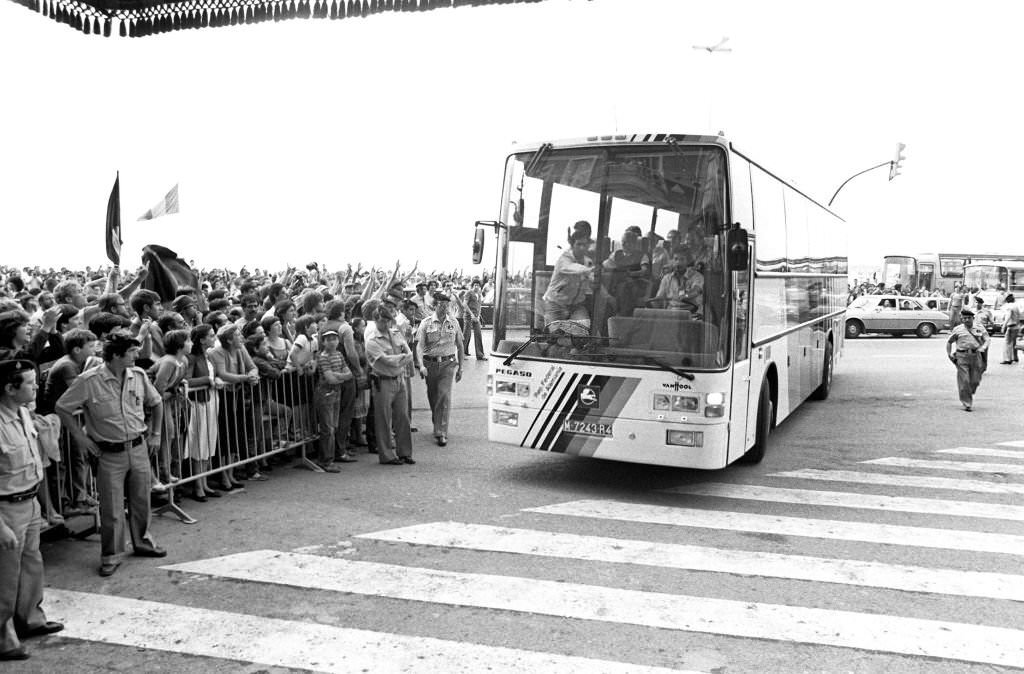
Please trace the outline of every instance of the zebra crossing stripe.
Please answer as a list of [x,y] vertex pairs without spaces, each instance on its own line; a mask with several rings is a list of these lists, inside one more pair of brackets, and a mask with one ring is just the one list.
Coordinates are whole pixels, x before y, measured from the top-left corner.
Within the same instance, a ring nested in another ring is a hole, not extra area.
[[1024,536],[886,524],[854,522],[669,507],[609,501],[582,500],[578,501],[526,509],[530,512],[564,516],[572,516],[687,527],[753,532],[838,540],[1016,555],[1024,555]]
[[452,522],[439,522],[364,534],[356,537],[391,542],[592,561],[725,573],[740,575],[791,579],[949,595],[1024,601],[1024,576],[982,572],[964,571],[886,564],[875,562],[713,548],[490,526]]
[[263,550],[162,567],[166,569],[250,581],[423,602],[501,610],[682,631],[843,647],[900,654],[977,662],[1008,666],[1024,666],[1024,630],[875,614],[647,592],[536,579],[435,570]]
[[859,493],[780,488],[756,485],[713,483],[683,486],[661,490],[669,493],[797,504],[932,514],[946,516],[972,517],[1024,521],[1024,506],[993,504],[935,499],[885,496]]
[[997,473],[1007,474],[1024,475],[1024,464],[1014,464],[966,462],[916,459],[897,457],[886,457],[860,462],[866,464],[955,471],[964,472]]
[[322,672],[461,672],[467,674],[490,672],[518,674],[524,671],[625,674],[634,672],[667,673],[674,670],[515,649],[306,623],[126,598],[46,588],[46,614],[66,624],[62,637],[140,648]]
[[1024,440],[1018,440],[1014,441],[1010,441],[998,443],[997,444],[1001,446],[1006,446],[1013,447],[1024,448]]
[[934,489],[993,494],[1007,494],[1024,495],[1024,483],[998,483],[979,480],[964,480],[939,477],[912,475],[899,475],[839,470],[799,469],[768,474],[769,477],[779,477],[847,483],[882,485],[923,489]]
[[938,450],[936,454],[977,456],[982,456],[995,458],[1018,459],[1024,459],[1024,452],[1017,450],[1004,450],[989,448],[959,447],[948,449]]

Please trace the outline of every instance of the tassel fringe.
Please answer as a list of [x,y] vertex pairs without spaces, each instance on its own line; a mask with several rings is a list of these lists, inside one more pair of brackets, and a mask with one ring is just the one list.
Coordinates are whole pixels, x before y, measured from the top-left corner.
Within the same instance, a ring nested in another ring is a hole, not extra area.
[[388,12],[407,12],[520,3],[538,3],[546,0],[166,0],[159,4],[147,5],[147,0],[128,2],[121,0],[10,0],[87,35],[111,37],[116,22],[118,36],[132,38],[188,29],[229,26],[296,19],[331,19],[360,18]]

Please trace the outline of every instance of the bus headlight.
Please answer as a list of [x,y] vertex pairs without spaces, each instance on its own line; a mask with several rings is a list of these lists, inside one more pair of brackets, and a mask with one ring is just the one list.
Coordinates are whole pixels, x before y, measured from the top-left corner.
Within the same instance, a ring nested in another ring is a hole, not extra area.
[[696,411],[698,408],[698,398],[691,396],[680,396],[676,395],[672,397],[672,402],[671,407],[672,411]]
[[495,392],[498,394],[509,395],[516,396],[516,384],[514,381],[502,380],[497,380],[495,383]]
[[519,397],[530,397],[530,385],[527,383],[516,383],[516,395]]
[[488,397],[492,395],[494,391],[493,382],[493,374],[487,374],[486,379],[486,394]]
[[515,427],[518,427],[518,413],[504,410],[492,410],[492,416],[493,422],[497,424]]
[[666,411],[670,410],[671,400],[670,396],[662,394],[655,394],[653,398],[653,406],[654,410],[662,410]]
[[696,431],[666,430],[666,444],[671,445],[687,447],[701,447],[703,444],[703,433]]
[[725,393],[707,393],[705,399],[704,417],[723,417],[725,414]]

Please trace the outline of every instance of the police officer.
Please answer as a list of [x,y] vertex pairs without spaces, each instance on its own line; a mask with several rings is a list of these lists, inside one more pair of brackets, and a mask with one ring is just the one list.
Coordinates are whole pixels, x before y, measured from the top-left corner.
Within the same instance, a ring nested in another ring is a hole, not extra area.
[[37,387],[36,367],[30,360],[0,361],[0,661],[26,660],[29,656],[19,640],[58,632],[64,628],[61,623],[47,621],[42,608],[44,576],[43,560],[39,548],[40,526],[40,506],[36,496],[44,475],[35,428],[27,405],[35,400]]
[[445,446],[447,442],[452,380],[459,381],[462,375],[463,353],[460,347],[464,339],[457,322],[448,314],[449,296],[437,292],[433,295],[435,312],[421,322],[417,332],[417,342],[419,346],[416,351],[417,369],[426,381],[428,399],[432,414],[434,439],[439,446]]
[[955,345],[955,351],[948,353],[949,359],[957,366],[957,380],[960,400],[965,411],[971,412],[973,403],[973,395],[979,386],[986,363],[989,340],[986,329],[974,326],[974,312],[964,307],[959,314],[961,322],[952,329],[947,345]]
[[385,298],[372,311],[376,322],[374,330],[367,330],[364,336],[367,359],[371,369],[370,377],[373,400],[375,434],[380,463],[390,465],[415,464],[412,454],[412,440],[408,409],[406,368],[413,360],[412,351],[399,330],[395,327],[396,305],[390,298]]
[[[156,545],[150,533],[150,498],[151,476],[149,454],[159,449],[163,408],[160,396],[142,369],[134,365],[141,343],[123,329],[108,334],[103,349],[103,365],[87,371],[78,377],[56,403],[56,411],[74,441],[98,458],[97,482],[100,502],[101,540],[100,576],[111,576],[120,566],[125,549],[125,485],[128,489],[129,530],[135,556],[164,557],[167,552]],[[88,435],[72,416],[79,409],[83,410]],[[147,428],[146,411],[150,414]]]

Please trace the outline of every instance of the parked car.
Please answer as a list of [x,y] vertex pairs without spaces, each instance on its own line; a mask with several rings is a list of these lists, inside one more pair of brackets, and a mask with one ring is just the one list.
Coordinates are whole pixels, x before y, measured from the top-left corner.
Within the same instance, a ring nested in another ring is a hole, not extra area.
[[896,295],[864,295],[854,300],[847,308],[846,323],[846,338],[856,338],[865,333],[885,333],[895,335],[914,334],[922,338],[928,338],[936,333],[949,328],[949,319],[948,314],[940,310],[928,308],[923,302],[934,298],[920,298]]

